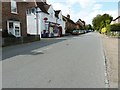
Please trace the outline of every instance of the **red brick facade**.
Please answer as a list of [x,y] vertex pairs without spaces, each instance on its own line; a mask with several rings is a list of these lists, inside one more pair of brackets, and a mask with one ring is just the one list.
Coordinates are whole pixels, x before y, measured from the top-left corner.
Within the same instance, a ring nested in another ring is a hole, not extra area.
[[21,36],[26,37],[27,35],[27,27],[26,14],[26,10],[31,7],[35,7],[35,2],[28,2],[30,3],[24,2],[17,2],[17,14],[15,14],[11,13],[11,2],[2,2],[2,31],[8,30],[7,29],[7,21],[10,20],[19,21],[20,23],[21,32]]

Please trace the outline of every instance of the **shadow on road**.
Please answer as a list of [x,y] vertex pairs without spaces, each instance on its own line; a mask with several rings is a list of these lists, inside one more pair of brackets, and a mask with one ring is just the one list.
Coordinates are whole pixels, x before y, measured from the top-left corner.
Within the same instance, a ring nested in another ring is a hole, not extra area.
[[6,47],[2,48],[2,60],[3,60],[19,55],[24,55],[30,53],[28,54],[34,55],[43,54],[45,53],[39,52],[32,52],[33,50],[41,48],[47,46],[60,42],[64,41],[65,40],[67,39],[42,39],[41,41],[35,42],[24,44],[14,46]]

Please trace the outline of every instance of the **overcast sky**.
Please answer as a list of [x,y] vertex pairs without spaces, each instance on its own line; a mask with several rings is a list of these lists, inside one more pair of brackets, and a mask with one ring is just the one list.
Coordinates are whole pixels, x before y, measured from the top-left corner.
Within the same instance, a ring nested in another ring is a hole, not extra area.
[[62,10],[62,14],[66,16],[68,14],[69,14],[71,15],[71,19],[76,22],[79,18],[83,20],[88,24],[91,24],[92,22],[93,17],[94,17],[98,14],[102,14],[107,13],[114,17],[115,19],[118,15],[118,3],[120,0],[60,0],[62,1],[58,0],[47,0],[47,3],[52,4],[53,8],[56,10]]

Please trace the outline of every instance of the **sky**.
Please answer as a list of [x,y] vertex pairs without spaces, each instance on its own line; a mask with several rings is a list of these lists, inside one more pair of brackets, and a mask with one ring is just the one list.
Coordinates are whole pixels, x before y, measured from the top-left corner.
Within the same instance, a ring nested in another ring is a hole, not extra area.
[[88,24],[92,24],[92,19],[98,14],[102,14],[106,13],[111,15],[114,19],[115,18],[118,16],[118,3],[120,0],[47,0],[47,3],[52,5],[55,11],[56,10],[62,10],[62,13],[65,17],[68,14],[70,14],[71,19],[75,22],[80,18],[81,19],[85,21],[87,25]]

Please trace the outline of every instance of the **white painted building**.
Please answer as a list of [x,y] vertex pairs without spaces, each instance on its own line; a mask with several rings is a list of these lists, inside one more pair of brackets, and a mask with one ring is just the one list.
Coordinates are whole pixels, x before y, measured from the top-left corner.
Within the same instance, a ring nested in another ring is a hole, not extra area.
[[56,10],[55,13],[56,19],[56,23],[58,23],[60,28],[61,26],[62,28],[62,35],[65,35],[65,21],[63,21],[62,11],[60,10]]
[[[46,26],[44,18],[48,18],[49,13],[48,15],[47,10],[46,12],[43,5],[45,4],[42,2],[37,2],[39,3],[36,9],[36,7],[35,7],[28,10],[27,11],[27,33],[31,35],[40,35],[40,39],[41,37],[42,32],[43,34],[43,30],[46,30]],[[42,7],[44,8],[41,8]],[[48,31],[48,28],[47,29]]]
[[[58,15],[59,18],[56,18],[55,13],[55,12],[52,5],[49,5],[45,2],[36,2],[37,6],[37,8],[32,8],[28,10],[27,11],[27,33],[31,35],[38,35],[36,34],[40,35],[40,39],[42,37],[49,37],[60,36],[60,27],[62,27],[62,34],[65,34],[65,23],[62,18],[62,14],[61,10],[60,13]],[[36,9],[37,11],[39,13],[36,13]]]

